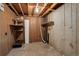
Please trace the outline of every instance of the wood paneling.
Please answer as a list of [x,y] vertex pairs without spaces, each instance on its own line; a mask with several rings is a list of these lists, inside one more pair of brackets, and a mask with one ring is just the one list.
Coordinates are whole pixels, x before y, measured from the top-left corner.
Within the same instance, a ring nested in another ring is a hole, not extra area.
[[8,8],[6,4],[4,6],[4,12],[0,13],[0,26],[1,24],[0,29],[1,29],[0,32],[1,33],[0,38],[1,36],[0,43],[0,52],[1,50],[0,55],[6,55],[11,49],[14,41],[11,33],[9,25],[12,24],[12,20],[16,15]]
[[1,16],[2,12],[0,15],[1,20],[0,18],[0,55],[2,55],[2,51],[1,46],[2,42],[1,35],[1,21],[2,17]]
[[30,38],[30,42],[36,42],[41,41],[40,28],[40,26],[41,18],[37,17],[29,17],[30,23],[30,36],[29,34]]

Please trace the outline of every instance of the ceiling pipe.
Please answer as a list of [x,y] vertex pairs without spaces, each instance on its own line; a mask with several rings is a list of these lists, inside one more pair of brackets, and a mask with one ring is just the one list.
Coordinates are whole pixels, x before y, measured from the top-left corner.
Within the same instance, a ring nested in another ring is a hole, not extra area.
[[42,14],[42,16],[46,15],[49,11],[52,11],[54,6],[56,6],[57,3],[55,3],[49,8],[48,8],[46,12]]
[[15,12],[19,17],[19,14],[11,3],[8,4],[11,6],[11,7]]
[[19,6],[21,10],[23,17],[24,15],[24,13],[20,3],[19,2]]

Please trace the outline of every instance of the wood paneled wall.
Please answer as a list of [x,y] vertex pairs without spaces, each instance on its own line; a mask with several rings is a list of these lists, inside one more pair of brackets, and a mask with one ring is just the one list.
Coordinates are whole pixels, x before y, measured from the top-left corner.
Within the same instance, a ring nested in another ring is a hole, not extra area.
[[[25,16],[25,19],[28,20],[29,20],[29,39],[30,43],[33,42],[38,42],[42,41],[41,36],[40,29],[41,23],[43,19],[42,17],[32,16],[27,17],[29,16]],[[18,38],[19,40],[23,40],[24,38],[23,39],[24,35],[23,37],[24,34],[22,32],[21,34]]]
[[30,21],[29,27],[30,25],[29,29],[30,33],[29,35],[30,37],[29,41],[32,42],[37,42],[41,41],[41,40],[40,27],[40,25],[42,18],[38,17],[28,17],[28,20],[30,20],[29,23]]
[[14,19],[16,15],[8,8],[6,4],[4,4],[4,12],[1,12],[0,15],[0,55],[6,55],[11,49],[14,42],[13,36],[12,36],[10,28],[10,24],[12,24],[12,19]]

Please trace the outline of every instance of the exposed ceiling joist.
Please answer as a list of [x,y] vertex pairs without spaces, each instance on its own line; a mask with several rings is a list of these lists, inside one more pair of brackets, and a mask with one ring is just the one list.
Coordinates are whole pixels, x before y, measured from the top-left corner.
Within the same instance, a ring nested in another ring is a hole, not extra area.
[[15,12],[18,17],[19,15],[19,14],[11,3],[9,3],[9,7],[10,5],[11,7]]
[[54,3],[48,3],[44,8],[39,15],[40,16],[44,13],[45,13],[48,8],[50,8],[50,6]]
[[33,7],[32,12],[32,16],[34,16],[34,13],[35,7]]
[[47,5],[47,3],[45,3],[40,12],[40,14]]
[[35,6],[32,6],[28,4],[28,16],[33,16],[33,10]]
[[[37,4],[35,3],[18,3],[20,4],[16,3],[12,3],[10,4],[6,4],[10,7],[11,11],[12,9],[14,13],[15,11],[15,14],[19,16],[21,15],[25,16],[23,15],[33,16],[37,16],[37,14],[35,14],[35,9],[37,12],[37,8],[36,10],[35,8]],[[43,16],[41,17],[48,15],[51,11],[55,10],[63,4],[64,3],[39,3],[38,8],[39,11],[38,16]]]
[[51,11],[55,10],[61,6],[62,5],[64,4],[62,3],[55,3],[51,5],[51,7],[46,10],[45,13],[44,13],[41,15],[42,17],[48,15]]
[[52,4],[50,8],[48,8],[46,12],[41,15],[42,16],[46,15],[49,11],[53,11],[53,6],[54,8],[57,4],[58,3],[53,3],[55,4]]
[[23,16],[24,16],[24,13],[20,3],[19,2],[19,6]]
[[24,13],[24,15],[28,15],[28,8],[27,3],[21,3],[21,6]]
[[55,9],[55,10],[60,7],[60,6],[64,4],[65,3],[57,3],[55,7],[52,8]]

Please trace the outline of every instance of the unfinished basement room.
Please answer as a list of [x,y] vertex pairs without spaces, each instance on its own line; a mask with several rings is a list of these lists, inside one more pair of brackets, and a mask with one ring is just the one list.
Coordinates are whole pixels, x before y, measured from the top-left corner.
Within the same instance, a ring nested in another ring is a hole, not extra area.
[[79,56],[79,26],[78,28],[79,24],[79,3],[0,3],[0,56]]

